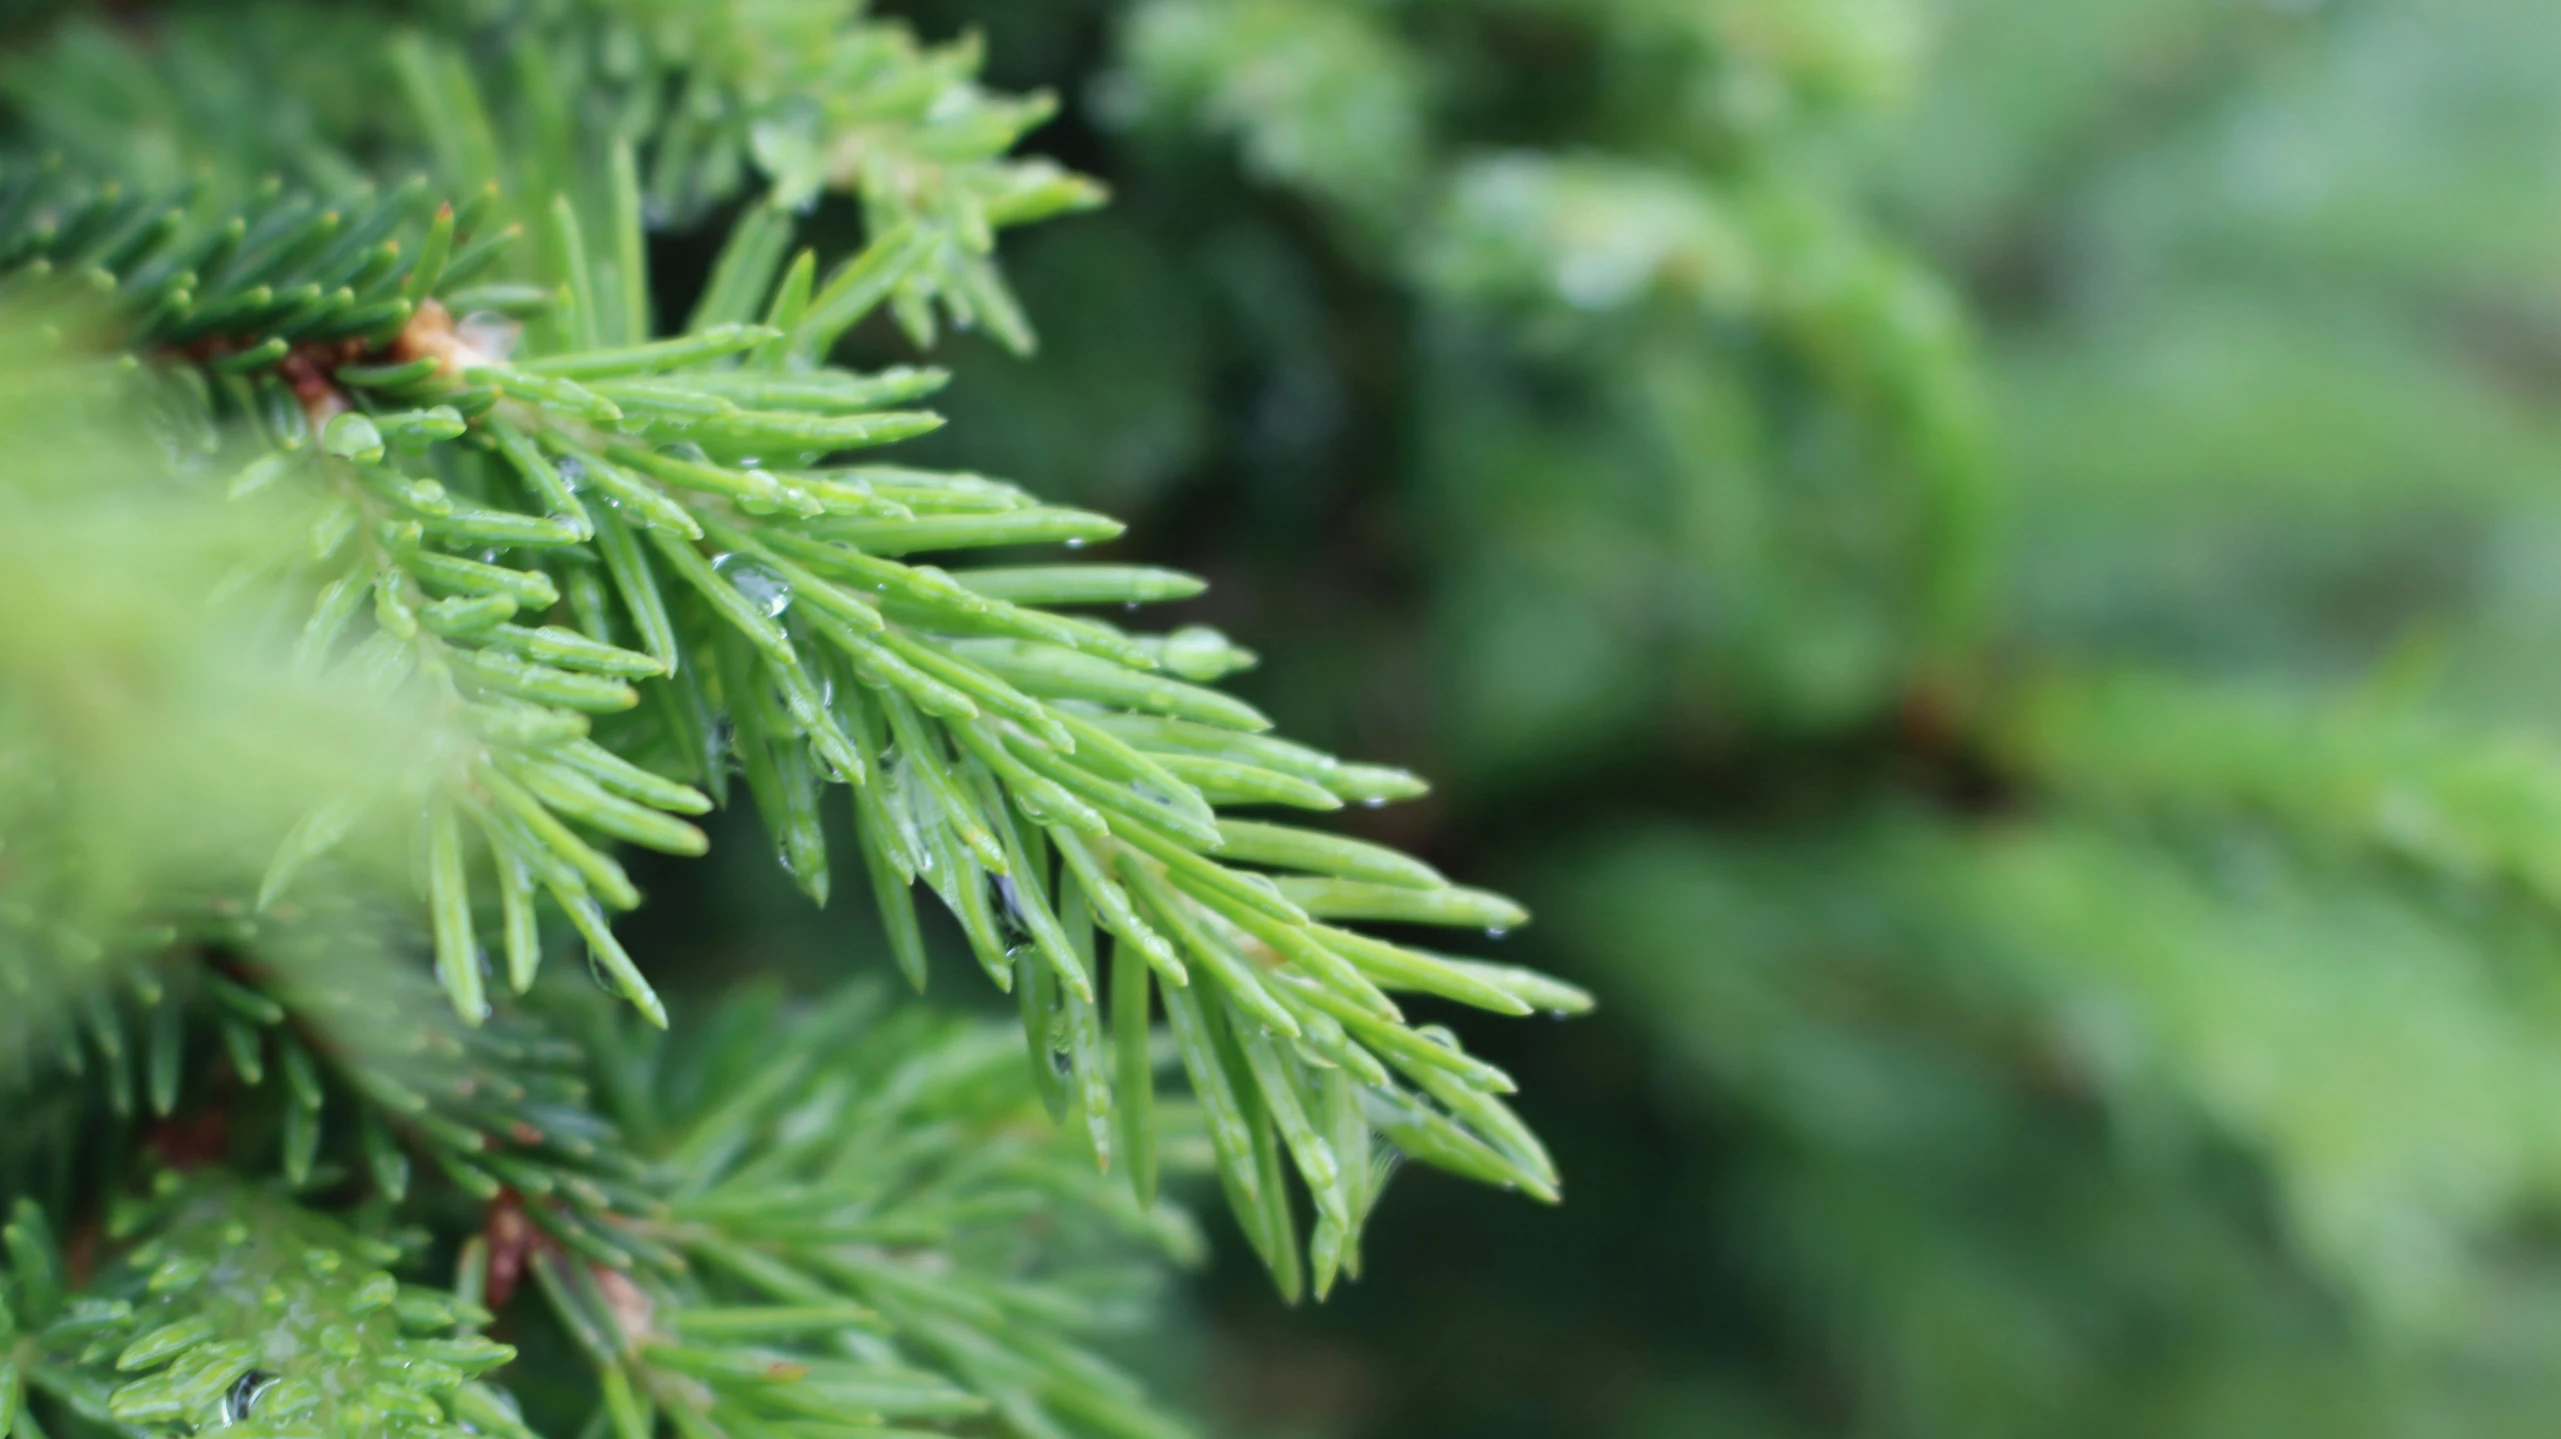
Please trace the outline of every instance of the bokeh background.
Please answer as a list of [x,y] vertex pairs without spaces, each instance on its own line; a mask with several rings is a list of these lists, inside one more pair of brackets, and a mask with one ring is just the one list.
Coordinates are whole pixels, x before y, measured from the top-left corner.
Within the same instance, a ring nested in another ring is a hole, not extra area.
[[[1115,553],[1205,573],[1216,588],[1183,610],[1263,652],[1239,688],[1297,737],[1436,775],[1435,798],[1347,821],[1526,900],[1539,921],[1490,948],[1594,988],[1602,1014],[1573,1024],[1468,1025],[1469,1043],[1512,1069],[1569,1179],[1561,1209],[1415,1172],[1388,1195],[1364,1280],[1322,1307],[1286,1311],[1228,1230],[1160,1366],[1236,1439],[2542,1436],[2561,1414],[2561,708],[2561,6],[2510,0],[905,0],[928,35],[982,34],[993,86],[1051,89],[1062,109],[1034,143],[1113,186],[1111,208],[1007,241],[1008,263],[1045,343],[1029,362],[965,335],[942,353],[962,374],[933,453],[1135,521]],[[649,960],[666,967],[880,962],[856,919],[812,916],[745,827],[707,863],[653,872]]]

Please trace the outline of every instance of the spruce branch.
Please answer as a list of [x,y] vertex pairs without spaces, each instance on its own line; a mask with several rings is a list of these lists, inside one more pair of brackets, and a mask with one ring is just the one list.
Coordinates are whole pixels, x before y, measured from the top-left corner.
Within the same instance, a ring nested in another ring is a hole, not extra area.
[[[1789,500],[1718,519],[1716,535],[1673,539],[1633,523],[1609,537],[1611,570],[1648,575],[1625,602],[1670,586],[1721,612],[1781,615],[1817,601],[1861,613],[1873,656],[1851,683],[1853,707],[1942,706],[1979,669],[1998,555],[1992,461],[1969,329],[1948,287],[1919,259],[1869,225],[1792,126],[1766,136],[1717,95],[1786,95],[1768,113],[1828,113],[1841,101],[1893,89],[1911,67],[1915,20],[1905,5],[1662,5],[1645,0],[1531,0],[1498,8],[1532,15],[1627,68],[1580,146],[1534,147],[1472,139],[1468,104],[1435,79],[1430,48],[1446,38],[1408,12],[1322,0],[1148,0],[1132,7],[1110,91],[1116,121],[1177,147],[1230,140],[1250,180],[1309,203],[1351,262],[1417,295],[1489,401],[1527,383],[1570,385],[1591,417],[1567,438],[1480,424],[1473,406],[1449,443],[1479,455],[1457,468],[1492,467],[1530,443],[1556,443],[1576,467],[1603,463],[1634,484],[1669,484],[1711,467],[1762,472]],[[1735,328],[1761,364],[1801,379],[1855,429],[1858,460],[1879,478],[1830,514],[1819,483],[1793,483],[1790,457],[1740,418],[1762,401],[1697,350],[1700,325]],[[1521,612],[1590,607],[1596,581],[1547,547],[1518,543],[1477,485],[1438,517],[1466,537],[1460,581],[1514,597],[1533,584],[1545,598]],[[1751,619],[1722,645],[1741,691],[1765,689],[1816,650]],[[1703,436],[1696,415],[1708,403],[1734,406],[1733,435]],[[1606,139],[1624,129],[1663,130],[1655,145],[1630,149]],[[1844,533],[1874,537],[1845,551]]]
[[2391,859],[2455,885],[2495,881],[2514,887],[2549,909],[2561,900],[2552,836],[2561,832],[2561,757],[2531,735],[2453,722],[2389,691],[2323,695],[2317,703],[2277,693],[2126,671],[2049,675],[2020,689],[2002,708],[1993,732],[2001,760],[2058,800],[2112,820],[2270,823],[2308,855]]
[[[927,344],[944,320],[1028,350],[1032,331],[992,258],[1000,231],[1100,204],[1101,187],[1046,160],[1008,153],[1055,110],[1048,96],[998,96],[974,82],[982,58],[975,40],[930,47],[850,0],[747,6],[680,0],[439,0],[410,10],[388,45],[380,19],[326,0],[256,0],[174,10],[146,50],[105,22],[76,20],[1,78],[51,144],[85,168],[162,192],[201,176],[223,203],[240,203],[277,175],[304,192],[344,194],[375,174],[429,171],[451,195],[502,185],[509,214],[548,252],[581,246],[571,229],[630,195],[657,225],[691,223],[749,191],[768,188],[749,245],[781,263],[795,214],[823,193],[855,196],[874,234],[906,226],[919,253],[891,300],[902,326]],[[599,256],[607,285],[584,298],[627,307],[643,282],[627,247]]]
[[[281,1108],[282,1181],[259,1186],[210,1170],[158,1173],[149,1200],[118,1209],[98,1279],[75,1279],[34,1206],[22,1205],[11,1238],[15,1331],[0,1325],[0,1353],[50,1406],[158,1433],[267,1421],[297,1433],[382,1422],[409,1428],[451,1420],[521,1432],[503,1395],[440,1376],[506,1361],[476,1330],[522,1330],[533,1295],[597,1371],[596,1419],[622,1433],[781,1435],[801,1424],[926,1423],[996,1413],[1017,1433],[1182,1434],[1091,1346],[1140,1314],[1147,1287],[1126,1259],[1133,1245],[1189,1260],[1201,1244],[1179,1209],[1138,1204],[1042,1115],[1014,1036],[1001,1027],[884,1010],[880,990],[860,984],[811,1009],[756,989],[705,1015],[675,1047],[558,991],[476,1030],[431,1005],[426,982],[385,955],[374,969],[310,955],[305,973],[262,980],[299,998],[291,1010],[202,970],[194,1022],[247,1020],[248,1042],[226,1037],[209,1062],[248,1088],[212,1098],[216,1127],[253,1130],[258,1092]],[[374,1273],[416,1258],[295,1205],[352,1189],[369,1197],[359,1214],[479,1212],[447,1295]],[[312,1414],[297,1376],[326,1373],[330,1408]],[[370,1317],[390,1297],[398,1327]],[[319,917],[314,938],[347,929]]]
[[[1419,795],[1420,780],[1277,740],[1263,715],[1213,686],[1254,657],[1206,627],[1139,635],[1091,612],[1196,594],[1198,580],[1141,566],[1018,562],[1022,547],[1108,542],[1122,527],[997,480],[886,463],[871,452],[932,430],[939,371],[830,366],[840,337],[885,310],[923,340],[943,313],[1028,343],[988,258],[997,228],[1088,202],[1080,181],[1001,158],[1043,110],[976,91],[970,51],[929,52],[838,5],[779,11],[561,4],[436,22],[378,47],[410,110],[311,142],[281,181],[214,168],[182,189],[47,159],[0,162],[0,281],[94,290],[117,315],[118,378],[158,452],[148,482],[293,524],[251,570],[259,614],[304,681],[393,699],[409,719],[388,779],[306,800],[255,876],[150,931],[138,977],[80,1000],[90,1033],[52,1062],[97,1069],[109,1111],[154,1123],[165,1163],[269,1162],[294,1201],[482,1217],[456,1288],[504,1313],[528,1279],[598,1372],[600,1421],[623,1439],[778,1439],[804,1426],[996,1419],[1023,1435],[1178,1433],[1082,1341],[1105,1316],[1073,1290],[978,1264],[976,1246],[1018,1239],[1024,1202],[1181,1251],[1194,1241],[1158,1196],[1161,1171],[1197,1160],[1214,1172],[1287,1295],[1360,1271],[1360,1234],[1396,1154],[1554,1200],[1556,1167],[1504,1101],[1512,1081],[1398,1004],[1417,991],[1506,1014],[1580,1011],[1589,997],[1545,977],[1388,941],[1353,924],[1509,929],[1527,914],[1390,850],[1236,810],[1325,811]],[[543,960],[567,939],[655,1027],[671,1016],[612,928],[640,899],[618,847],[696,854],[737,775],[799,886],[824,904],[838,872],[824,815],[847,792],[860,862],[903,976],[928,982],[919,881],[951,911],[979,968],[1019,1002],[1021,1037],[887,1027],[850,998],[764,1050],[666,1050],[590,1016],[571,1045],[541,1022]],[[653,323],[647,235],[738,187],[747,154],[773,181],[741,214],[686,325]],[[797,209],[828,187],[863,197],[868,243],[832,265],[790,248]],[[251,1191],[198,1170],[171,1182],[165,1222],[194,1243],[212,1211]],[[460,1381],[416,1402],[388,1389],[377,1412],[483,1428]],[[190,1359],[172,1421],[219,1415],[197,1389],[238,1351]],[[212,1345],[257,1311],[229,1293],[206,1295]],[[352,181],[386,154],[429,172],[391,186]],[[90,35],[88,63],[154,72]],[[120,153],[96,114],[89,162]],[[289,25],[301,7],[275,5],[242,24]],[[1157,1092],[1179,1067],[1198,1109]],[[598,106],[556,103],[591,77]]]
[[[1016,1433],[1157,1436],[1187,1433],[1145,1400],[1132,1380],[1086,1347],[1125,1322],[1127,1276],[1110,1257],[1134,1241],[1186,1258],[1200,1245],[1177,1209],[1136,1204],[1125,1189],[1096,1175],[1073,1136],[1046,1125],[1019,1057],[1019,1040],[996,1026],[939,1019],[911,1010],[883,1019],[879,992],[861,986],[796,1018],[777,1014],[771,996],[747,995],[700,1026],[620,1092],[618,1115],[646,1144],[667,1196],[664,1216],[642,1227],[687,1261],[680,1270],[636,1270],[621,1278],[555,1251],[537,1257],[535,1275],[603,1374],[610,1405],[626,1387],[632,1412],[661,1415],[678,1435],[778,1433],[809,1417],[892,1423],[993,1413]],[[633,1042],[590,1030],[602,1054]]]
[[[1251,851],[1280,874],[1223,864],[1218,804],[1373,800],[1416,791],[1412,780],[1281,745],[1251,708],[1166,670],[1216,675],[1243,657],[1211,634],[1146,645],[1107,622],[994,597],[914,555],[1116,535],[1108,519],[1040,506],[1009,486],[833,458],[921,432],[931,417],[877,406],[913,386],[817,366],[837,330],[862,314],[838,295],[921,261],[902,233],[881,237],[791,316],[786,282],[758,325],[715,314],[687,335],[547,353],[464,332],[425,288],[468,278],[390,266],[376,285],[420,288],[395,332],[279,345],[273,284],[412,224],[430,257],[470,240],[455,213],[405,186],[340,232],[332,210],[291,199],[221,226],[264,264],[216,270],[215,292],[257,277],[252,303],[216,298],[221,330],[187,297],[171,321],[239,401],[263,404],[272,450],[230,481],[234,492],[284,484],[318,490],[339,515],[315,550],[306,650],[316,662],[405,678],[467,741],[446,748],[419,841],[441,978],[466,1021],[488,1013],[480,914],[495,891],[509,983],[529,985],[541,960],[530,891],[548,895],[616,985],[658,1023],[666,1015],[605,917],[640,900],[603,840],[698,853],[703,839],[684,819],[719,797],[734,753],[788,868],[823,902],[831,874],[818,817],[830,783],[856,789],[857,834],[904,969],[923,976],[909,886],[921,878],[952,908],[987,974],[1020,994],[1035,1055],[1063,1055],[1110,1163],[1113,1065],[1100,1042],[1101,951],[1071,937],[1069,919],[1142,956],[1172,994],[1202,981],[1192,1079],[1223,1072],[1250,1145],[1223,1148],[1230,1186],[1262,1214],[1266,1257],[1287,1275],[1285,1207],[1265,1156],[1281,1151],[1309,1186],[1327,1239],[1316,1248],[1320,1293],[1350,1247],[1373,1145],[1367,1108],[1328,1077],[1347,1067],[1418,1150],[1470,1174],[1552,1197],[1557,1177],[1546,1156],[1462,1056],[1435,1064],[1436,1043],[1373,1055],[1333,1011],[1404,1034],[1390,985],[1519,1010],[1529,1002],[1477,971],[1324,922],[1349,919],[1507,930],[1525,914],[1414,866],[1367,864],[1375,879],[1335,875],[1343,856],[1314,837]],[[563,256],[552,291],[574,298],[595,290],[583,250]],[[317,847],[307,832],[270,869],[270,903]],[[517,624],[565,604],[576,627]],[[619,746],[591,739],[602,717],[622,717]],[[1164,587],[1140,573],[1122,597]]]
[[150,1198],[122,1209],[105,1240],[116,1254],[74,1291],[50,1226],[38,1208],[22,1201],[6,1229],[7,1244],[17,1333],[0,1362],[0,1411],[13,1410],[18,1434],[42,1434],[25,1394],[39,1394],[86,1422],[126,1435],[188,1435],[212,1429],[251,1434],[498,1434],[530,1439],[510,1400],[474,1377],[513,1358],[511,1348],[457,1330],[487,1317],[447,1294],[398,1283],[386,1269],[403,1258],[399,1245],[361,1235],[249,1182],[219,1174],[161,1174]]
[[[919,345],[931,343],[937,305],[960,328],[980,327],[1018,352],[1033,345],[1031,328],[992,259],[997,232],[1102,203],[1101,187],[1044,159],[1009,153],[1056,111],[1051,96],[997,96],[974,83],[984,55],[975,37],[940,46],[923,46],[901,25],[868,16],[856,0],[818,0],[749,8],[660,0],[562,0],[537,6],[536,33],[548,22],[551,74],[608,76],[608,93],[620,101],[622,133],[648,153],[632,179],[651,212],[671,222],[691,218],[740,191],[744,175],[762,175],[775,218],[799,210],[822,192],[855,195],[874,235],[908,225],[920,254],[892,297],[898,321]],[[532,193],[569,188],[569,176],[556,176]],[[514,15],[511,34],[528,24]]]

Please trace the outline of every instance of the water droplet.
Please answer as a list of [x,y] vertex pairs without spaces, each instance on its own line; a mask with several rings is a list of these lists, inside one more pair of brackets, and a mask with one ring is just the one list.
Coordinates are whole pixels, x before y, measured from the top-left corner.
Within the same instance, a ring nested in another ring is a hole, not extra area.
[[1183,678],[1199,682],[1215,681],[1237,665],[1238,653],[1222,633],[1207,626],[1191,625],[1178,629],[1164,639],[1161,648],[1161,659],[1165,667]]
[[998,918],[1005,928],[1009,938],[1027,938],[1032,931],[1024,916],[1021,893],[1010,876],[990,874],[990,886],[998,901]]
[[564,484],[573,491],[582,489],[587,473],[584,463],[574,458],[564,457],[555,461],[555,469]]
[[457,322],[456,333],[460,340],[493,362],[503,362],[509,359],[518,347],[523,331],[523,324],[504,314],[486,310],[470,312]]
[[1369,809],[1379,809],[1384,808],[1387,802],[1384,797],[1372,796],[1361,800],[1362,807]]
[[1124,611],[1134,613],[1138,611],[1142,608],[1141,603],[1137,601],[1126,601],[1123,606]]
[[1500,940],[1506,938],[1509,932],[1508,928],[1496,926],[1489,926],[1484,931],[1485,937],[1489,940]]
[[1064,541],[1065,547],[1071,550],[1080,550],[1086,546],[1087,542],[1083,537],[1073,537]]
[[226,1425],[238,1424],[247,1420],[258,1400],[277,1380],[278,1376],[253,1368],[242,1373],[225,1394],[221,1407],[221,1422]]
[[723,554],[714,559],[713,568],[726,577],[733,588],[770,618],[778,618],[791,606],[794,596],[789,582],[769,566],[751,557],[738,554]]
[[709,464],[709,458],[705,450],[697,443],[686,440],[658,446],[658,452],[662,455],[691,463]]

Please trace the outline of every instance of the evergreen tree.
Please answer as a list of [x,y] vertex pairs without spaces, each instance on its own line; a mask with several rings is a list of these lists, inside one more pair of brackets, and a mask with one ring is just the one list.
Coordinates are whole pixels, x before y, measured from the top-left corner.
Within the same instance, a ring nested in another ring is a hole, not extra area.
[[[172,1436],[220,1425],[754,1439],[1183,1433],[1147,1387],[1193,1337],[1147,1326],[1160,1270],[1239,1238],[1287,1297],[1367,1281],[1285,1321],[1255,1277],[1241,1436],[2540,1435],[2555,1408],[2554,813],[2548,568],[2555,16],[2533,0],[757,0],[18,0],[0,171],[0,1434]],[[1538,972],[1441,954],[1428,925],[1460,925],[1619,1001],[1563,1031],[1458,1020],[1587,1005]],[[815,965],[738,923],[764,884],[829,902]],[[1007,992],[1002,1025],[891,995],[957,963]],[[1366,1383],[1306,1383],[1289,1340],[1353,1335]],[[1415,778],[1270,738],[1261,720],[1456,778],[1424,804]],[[1118,537],[1108,511],[1183,572],[1021,550]],[[1254,636],[1265,664],[1203,624],[1140,634],[1111,606],[1164,602]],[[1400,1155],[1572,1206],[1385,1180]],[[1512,939],[1522,911],[1440,872],[1502,875],[1547,921]],[[708,963],[651,942],[678,921],[716,940]],[[1220,1193],[1235,1217],[1200,1230],[1176,1200]],[[1346,809],[1313,827],[1238,815]]]
[[[1386,846],[1237,811],[1327,811],[1418,796],[1418,779],[1275,739],[1259,711],[1210,686],[1254,657],[1207,627],[1133,633],[1113,609],[1196,594],[1188,574],[1020,551],[1112,540],[1121,524],[994,479],[873,454],[934,430],[938,369],[837,367],[841,342],[875,313],[919,350],[956,328],[1028,351],[1033,330],[993,258],[999,232],[1098,204],[1094,183],[1013,150],[1052,105],[982,88],[974,45],[928,45],[849,0],[422,0],[407,5],[237,0],[22,15],[0,174],[0,435],[0,1094],[0,1434],[80,1436],[447,1433],[842,1439],[924,1432],[1153,1436],[1186,1433],[1103,1348],[1143,1314],[1152,1253],[1183,1258],[1201,1242],[1159,1172],[1212,1175],[1285,1298],[1361,1272],[1363,1226],[1398,1156],[1552,1201],[1559,1178],[1498,1070],[1405,1013],[1416,994],[1510,1015],[1586,1008],[1582,992],[1522,968],[1447,956],[1352,924],[1511,929],[1523,912]],[[1013,995],[1018,1024],[939,1016],[850,974],[803,995],[745,976],[671,1005],[623,945],[642,900],[626,852],[703,853],[702,815],[748,804],[795,884],[822,905],[841,879],[879,914],[857,948],[920,990],[943,950]]]

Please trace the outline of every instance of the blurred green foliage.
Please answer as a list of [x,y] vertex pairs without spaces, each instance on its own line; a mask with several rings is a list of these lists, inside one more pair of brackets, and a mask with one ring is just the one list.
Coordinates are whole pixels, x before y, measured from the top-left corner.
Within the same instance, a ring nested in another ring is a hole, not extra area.
[[2523,0],[1833,0],[918,0],[927,31],[983,28],[995,79],[1068,98],[1044,144],[1115,189],[1110,211],[1018,242],[1013,273],[1049,347],[1029,365],[964,348],[945,458],[1021,474],[1139,519],[1126,549],[1212,576],[1198,611],[1265,652],[1245,690],[1300,734],[1448,775],[1441,799],[1369,826],[1447,866],[1505,879],[1541,916],[1506,946],[1605,995],[1593,1027],[1500,1040],[1569,1179],[1561,1213],[1514,1213],[1445,1185],[1407,1185],[1378,1218],[1385,1265],[1324,1311],[1276,1323],[1235,1290],[1213,1382],[1234,1433],[1257,1436],[2234,1436],[2542,1433],[2561,1398],[2560,1107],[2553,568],[2561,12]]

